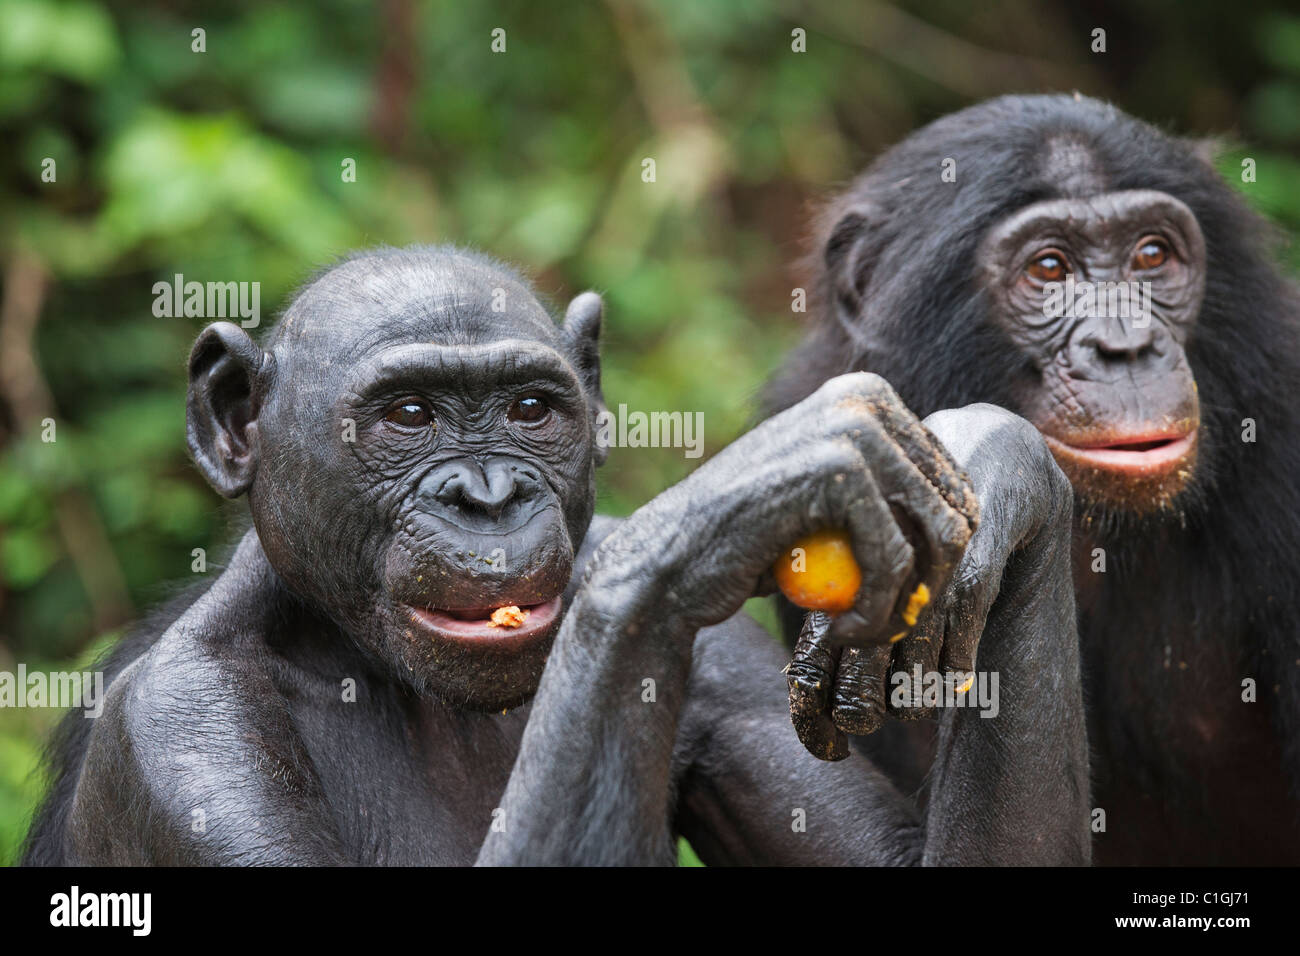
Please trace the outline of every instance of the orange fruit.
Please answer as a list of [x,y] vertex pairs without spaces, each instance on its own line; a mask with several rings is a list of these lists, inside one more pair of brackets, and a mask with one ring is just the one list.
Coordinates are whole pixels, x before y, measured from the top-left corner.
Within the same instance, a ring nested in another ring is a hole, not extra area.
[[844,612],[853,606],[862,581],[861,571],[853,555],[850,536],[843,530],[827,529],[802,537],[772,567],[779,588],[788,599],[802,608],[836,614]]

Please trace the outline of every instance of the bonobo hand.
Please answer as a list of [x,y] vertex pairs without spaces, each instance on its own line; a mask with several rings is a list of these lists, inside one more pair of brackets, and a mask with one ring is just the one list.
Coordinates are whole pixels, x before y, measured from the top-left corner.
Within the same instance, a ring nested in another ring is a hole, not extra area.
[[[773,590],[772,567],[800,537],[827,526],[848,530],[863,579],[855,606],[831,621],[797,663],[792,677],[802,688],[801,674],[808,674],[807,694],[800,690],[797,714],[811,720],[809,702],[819,702],[820,724],[831,731],[829,706],[835,660],[843,647],[888,649],[888,640],[915,623],[916,594],[923,583],[932,595],[943,594],[978,520],[978,504],[969,482],[940,443],[903,404],[891,387],[880,377],[859,372],[832,379],[806,400],[751,430],[676,486],[637,512],[603,544],[592,563],[602,589],[653,589],[655,604],[681,621],[689,633],[732,616],[747,598]],[[855,700],[864,676],[856,667],[849,672]],[[638,606],[632,595],[619,606]]]
[[1013,572],[1027,579],[1040,574],[1042,589],[1069,585],[1047,571],[1051,552],[1067,550],[1072,497],[1068,480],[1058,468],[1037,429],[1014,414],[990,404],[934,413],[923,423],[938,437],[970,476],[978,495],[981,520],[946,590],[921,613],[915,627],[892,645],[855,646],[836,651],[833,625],[823,613],[808,615],[789,672],[792,714],[801,738],[810,751],[829,760],[847,755],[845,733],[868,734],[879,727],[887,713],[904,719],[935,716],[933,700],[924,700],[913,676],[943,673],[945,692],[961,693],[974,679],[976,652],[993,604],[1013,577],[1007,561],[1019,551],[1028,557]]
[[645,568],[632,558],[635,551],[654,561],[654,574],[673,610],[695,629],[720,622],[736,612],[747,598],[774,590],[772,567],[800,537],[823,528],[847,529],[864,579],[855,605],[831,623],[828,636],[833,646],[877,644],[905,629],[909,599],[923,582],[934,595],[942,592],[978,521],[978,504],[969,482],[944,449],[880,376],[857,372],[831,379],[804,401],[752,429],[675,486],[635,513],[601,546],[592,564],[602,570]]

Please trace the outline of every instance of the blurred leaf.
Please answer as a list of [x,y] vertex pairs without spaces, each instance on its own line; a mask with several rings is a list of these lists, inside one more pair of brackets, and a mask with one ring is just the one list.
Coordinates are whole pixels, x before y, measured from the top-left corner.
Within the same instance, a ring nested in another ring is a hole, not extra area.
[[120,49],[112,22],[100,5],[82,2],[55,3],[50,0],[8,0],[0,6],[0,70],[34,69],[63,75],[85,82],[97,81],[116,65],[120,56]]
[[1279,13],[1273,13],[1260,17],[1256,22],[1256,34],[1259,51],[1265,62],[1274,67],[1300,75],[1300,17],[1294,15]]
[[17,589],[29,587],[40,579],[59,557],[59,550],[43,531],[27,528],[8,528],[0,541],[0,573],[7,584]]

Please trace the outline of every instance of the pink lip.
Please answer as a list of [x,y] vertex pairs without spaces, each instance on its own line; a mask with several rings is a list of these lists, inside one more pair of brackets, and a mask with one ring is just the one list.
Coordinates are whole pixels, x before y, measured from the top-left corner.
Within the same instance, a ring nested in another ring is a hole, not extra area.
[[1127,436],[1103,445],[1083,447],[1070,444],[1049,436],[1044,436],[1053,450],[1060,450],[1072,458],[1107,470],[1136,475],[1151,475],[1172,470],[1187,458],[1194,447],[1196,439],[1195,431],[1180,436],[1162,435],[1145,435]]
[[487,620],[467,620],[436,608],[409,607],[411,617],[418,625],[438,638],[479,646],[489,645],[503,650],[547,635],[557,623],[562,604],[562,596],[558,596],[542,604],[520,607],[528,612],[526,619],[517,627],[492,626]]

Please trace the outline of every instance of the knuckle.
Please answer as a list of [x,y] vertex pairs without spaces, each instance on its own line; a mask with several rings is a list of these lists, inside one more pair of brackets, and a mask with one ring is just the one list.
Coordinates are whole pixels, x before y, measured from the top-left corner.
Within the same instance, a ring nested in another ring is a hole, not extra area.
[[892,387],[883,377],[877,374],[868,372],[857,372],[859,390],[868,397],[889,400],[897,400],[897,396]]
[[849,437],[837,429],[827,435],[822,452],[814,466],[820,473],[842,484],[851,478],[860,478],[867,473],[866,464],[862,456]]
[[965,550],[972,536],[972,527],[966,515],[959,511],[950,508],[946,511],[945,515],[938,528],[938,540],[941,550],[957,559]]
[[874,373],[859,371],[838,376],[827,381],[816,393],[833,405],[843,404],[846,400],[863,403],[862,412],[869,412],[871,405],[892,404],[902,407],[901,401],[892,387],[883,377]]
[[828,379],[814,392],[812,398],[819,403],[833,405],[846,395],[855,393],[857,389],[856,385],[858,377],[865,373],[849,373]]
[[826,383],[834,393],[839,395],[851,393],[860,394],[871,394],[881,386],[885,384],[885,380],[880,376],[874,373],[863,371],[855,371],[836,376]]

